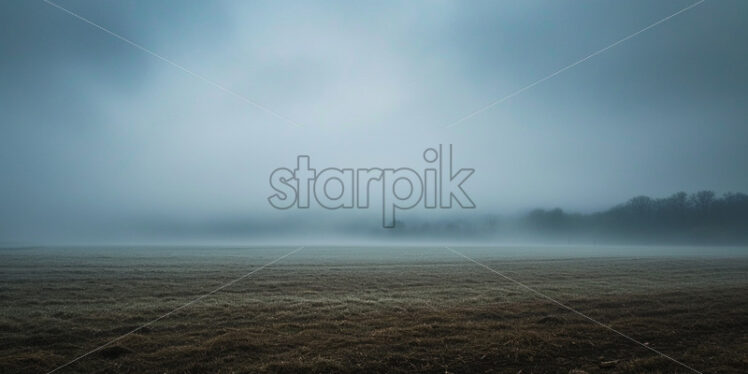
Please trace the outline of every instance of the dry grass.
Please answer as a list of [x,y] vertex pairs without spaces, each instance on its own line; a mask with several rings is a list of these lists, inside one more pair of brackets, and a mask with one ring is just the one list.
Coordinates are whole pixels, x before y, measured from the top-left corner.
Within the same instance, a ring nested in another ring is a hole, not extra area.
[[[511,283],[440,248],[385,249],[343,248],[333,249],[309,248],[60,371],[64,372],[201,373],[268,372],[423,372],[568,373],[574,370],[617,373],[688,372],[681,367],[605,329],[538,298]],[[45,372],[289,251],[285,249],[134,249],[0,250],[0,302],[0,373]],[[748,260],[692,258],[577,258],[571,259],[507,258],[488,251],[467,249],[465,253],[685,363],[703,372],[738,373],[748,367]]]

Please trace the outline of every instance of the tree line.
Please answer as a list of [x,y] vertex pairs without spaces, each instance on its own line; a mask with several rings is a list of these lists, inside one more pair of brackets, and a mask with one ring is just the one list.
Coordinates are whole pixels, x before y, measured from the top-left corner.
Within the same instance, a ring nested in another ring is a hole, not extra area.
[[538,209],[532,211],[523,218],[524,226],[533,231],[557,237],[586,237],[590,239],[617,239],[621,241],[704,242],[720,244],[731,244],[748,243],[748,195],[741,193],[727,193],[719,197],[713,191],[702,191],[688,195],[682,191],[665,198],[651,198],[647,196],[637,196],[624,203],[604,211],[590,214],[568,213],[559,208],[550,210]]

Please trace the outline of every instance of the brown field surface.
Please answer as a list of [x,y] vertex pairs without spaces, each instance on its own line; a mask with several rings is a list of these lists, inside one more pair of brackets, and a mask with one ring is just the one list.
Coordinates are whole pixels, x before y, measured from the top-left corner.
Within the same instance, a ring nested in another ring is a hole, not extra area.
[[[61,373],[292,373],[405,372],[452,373],[685,373],[691,371],[440,247],[424,248],[308,247],[57,371]],[[0,373],[45,373],[289,252],[292,248],[32,248],[0,250]],[[518,248],[459,248],[463,253],[498,271],[703,373],[743,373],[748,369],[748,258],[736,256],[710,257],[708,247],[688,255],[663,255],[655,248],[634,251],[607,248],[594,255],[576,255],[573,246],[540,252]]]

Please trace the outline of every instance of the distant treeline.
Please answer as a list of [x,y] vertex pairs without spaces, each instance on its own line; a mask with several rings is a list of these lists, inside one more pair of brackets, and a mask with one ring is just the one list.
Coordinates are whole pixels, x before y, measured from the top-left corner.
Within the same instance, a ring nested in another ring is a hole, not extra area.
[[[654,198],[639,196],[604,211],[587,214],[565,212],[561,209],[539,209],[517,216],[482,215],[432,219],[425,217],[411,217],[397,221],[395,229],[368,228],[371,236],[387,236],[403,238],[443,240],[447,239],[517,243],[526,242],[539,242],[573,244],[701,244],[748,245],[748,195],[741,193],[728,193],[718,197],[712,191],[702,191],[692,194],[681,192],[665,198]],[[358,223],[351,223],[350,232],[356,231]]]
[[741,193],[728,193],[718,198],[713,191],[702,191],[689,195],[681,191],[666,198],[655,199],[645,196],[639,196],[605,211],[591,214],[567,213],[560,209],[545,210],[539,209],[530,212],[523,220],[523,225],[532,232],[548,235],[557,239],[567,238],[572,239],[585,238],[591,240],[604,240],[609,239],[620,242],[650,241],[655,242],[693,242],[723,244],[748,244],[748,195]]

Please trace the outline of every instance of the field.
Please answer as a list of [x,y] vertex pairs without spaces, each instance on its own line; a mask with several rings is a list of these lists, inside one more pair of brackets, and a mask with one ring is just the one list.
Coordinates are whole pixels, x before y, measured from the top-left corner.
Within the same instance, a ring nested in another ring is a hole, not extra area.
[[[703,373],[740,373],[748,369],[748,259],[743,248],[733,254],[714,255],[710,248],[691,248],[686,255],[664,248],[614,248],[579,250],[572,248],[458,248],[465,255],[646,345],[633,342],[441,247],[332,248],[309,247],[276,262],[65,367],[59,373],[124,373],[360,372],[499,373],[681,373],[694,372],[646,348],[653,348]],[[29,248],[0,250],[0,373],[46,373],[110,341],[293,250],[289,248]]]

